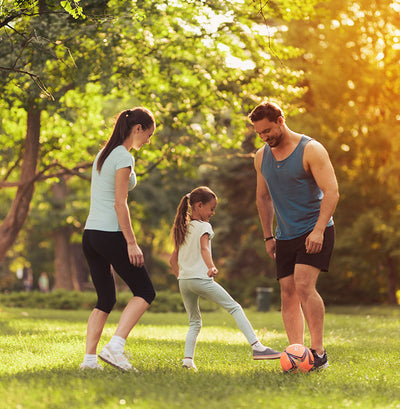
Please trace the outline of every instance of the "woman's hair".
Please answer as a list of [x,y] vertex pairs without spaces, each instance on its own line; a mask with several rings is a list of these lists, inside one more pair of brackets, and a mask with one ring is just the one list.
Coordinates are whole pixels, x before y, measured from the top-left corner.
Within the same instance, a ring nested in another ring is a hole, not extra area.
[[249,115],[249,119],[253,122],[259,121],[266,118],[268,121],[276,123],[279,117],[284,117],[282,109],[276,104],[272,102],[265,102],[260,104],[256,107],[253,110]]
[[148,109],[141,107],[137,107],[130,110],[126,110],[120,113],[116,122],[112,133],[109,139],[106,143],[101,153],[97,162],[97,170],[100,172],[105,160],[116,146],[122,145],[129,136],[133,127],[136,125],[140,124],[143,130],[149,129],[151,126],[155,125],[155,120],[153,114]]
[[177,211],[172,229],[172,233],[174,244],[178,249],[185,241],[188,225],[190,221],[190,217],[191,207],[196,203],[200,202],[205,204],[214,199],[217,199],[217,197],[213,191],[209,188],[205,186],[200,186],[191,191],[191,193],[184,196],[179,203]]

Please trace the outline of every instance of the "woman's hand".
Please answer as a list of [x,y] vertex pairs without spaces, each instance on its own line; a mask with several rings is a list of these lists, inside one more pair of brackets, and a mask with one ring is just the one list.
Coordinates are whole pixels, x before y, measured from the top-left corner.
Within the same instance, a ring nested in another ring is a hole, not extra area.
[[144,264],[144,258],[142,250],[140,248],[136,242],[127,245],[127,249],[129,258],[131,264],[138,267],[142,267]]

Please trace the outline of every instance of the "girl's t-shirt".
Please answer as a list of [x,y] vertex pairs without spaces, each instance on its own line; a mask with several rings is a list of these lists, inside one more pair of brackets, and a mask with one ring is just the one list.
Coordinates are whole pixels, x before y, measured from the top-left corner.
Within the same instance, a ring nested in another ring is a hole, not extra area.
[[[179,272],[178,279],[191,279],[195,278],[206,279],[213,279],[207,276],[208,269],[202,257],[201,252],[200,238],[205,234],[209,234],[209,238],[211,240],[214,234],[211,224],[207,222],[196,220],[191,220],[189,223],[185,241],[179,248],[178,257]],[[211,241],[209,242],[210,253],[211,251]]]
[[89,215],[86,222],[85,229],[89,230],[112,231],[121,231],[118,221],[117,215],[114,207],[115,201],[115,182],[116,170],[130,166],[131,170],[128,190],[132,190],[135,187],[137,182],[136,175],[134,171],[134,167],[135,163],[134,158],[124,146],[120,145],[113,149],[104,162],[100,173],[97,169],[97,162],[102,150],[98,153],[93,164],[91,182],[91,198]]

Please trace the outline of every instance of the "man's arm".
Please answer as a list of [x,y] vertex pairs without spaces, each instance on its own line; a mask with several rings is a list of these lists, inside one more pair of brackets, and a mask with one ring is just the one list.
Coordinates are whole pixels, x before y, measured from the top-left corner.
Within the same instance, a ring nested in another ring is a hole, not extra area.
[[[264,149],[265,148],[261,148],[256,153],[254,162],[257,176],[256,201],[257,207],[265,239],[266,238],[273,236],[273,226],[274,212],[273,205],[269,190],[265,180],[261,172],[261,165]],[[274,238],[265,242],[266,251],[271,258],[275,259],[275,254],[276,244]]]
[[313,230],[306,240],[306,251],[311,254],[320,252],[323,244],[323,235],[326,227],[330,219],[334,212],[339,199],[339,194],[338,185],[334,170],[327,151],[318,141],[311,141],[306,146],[304,153],[304,157],[305,169],[313,176],[315,181],[323,193],[323,198],[321,202],[319,216]]

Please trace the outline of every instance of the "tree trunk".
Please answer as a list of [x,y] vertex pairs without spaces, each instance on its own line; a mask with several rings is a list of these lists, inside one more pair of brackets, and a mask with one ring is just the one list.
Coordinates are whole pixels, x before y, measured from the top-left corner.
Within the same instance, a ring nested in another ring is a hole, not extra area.
[[61,177],[59,182],[52,185],[53,199],[52,201],[53,209],[57,211],[60,216],[60,226],[55,230],[54,237],[54,246],[55,256],[54,260],[55,272],[55,289],[62,289],[71,290],[75,289],[73,273],[74,271],[71,265],[70,239],[72,234],[72,230],[70,226],[63,224],[64,223],[61,216],[65,208],[65,203],[67,199],[67,186],[64,179]]
[[41,113],[39,109],[33,107],[28,110],[27,117],[27,132],[25,142],[25,146],[20,178],[20,183],[13,201],[9,212],[0,226],[0,262],[3,260],[7,252],[13,245],[29,213],[30,204],[34,191],[35,183],[32,179],[36,173],[36,169],[39,156],[40,121]]
[[93,289],[93,285],[89,281],[90,272],[85,258],[83,252],[81,243],[71,243],[70,246],[71,263],[73,274],[74,279],[75,277],[74,283],[75,289],[80,291],[84,291],[88,289]]
[[64,226],[57,229],[54,234],[54,238],[55,258],[54,262],[55,268],[55,284],[54,288],[59,289],[74,290],[73,276],[70,261],[71,260],[70,253],[70,244],[71,230],[69,226]]

